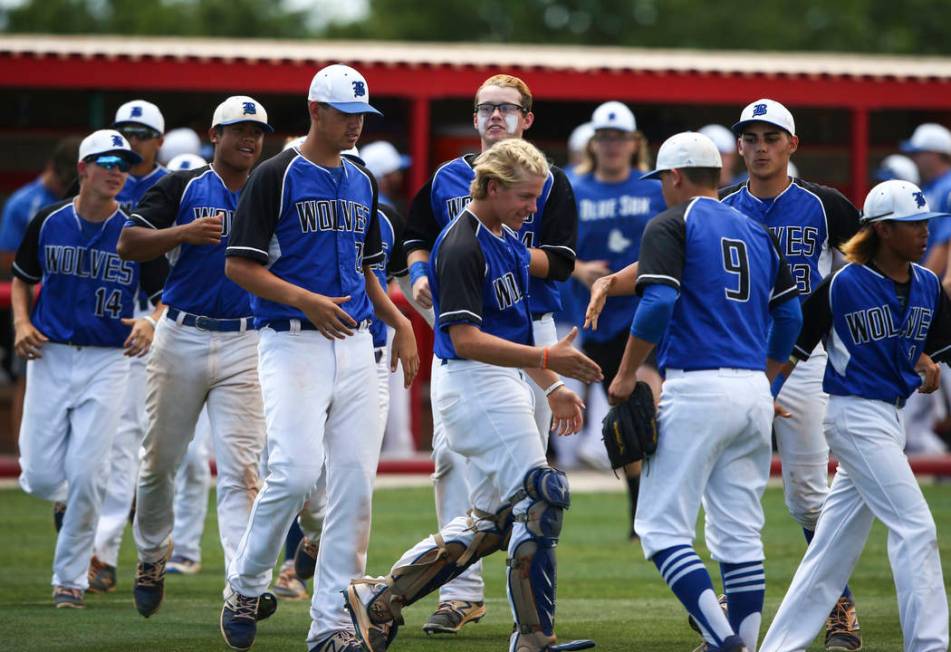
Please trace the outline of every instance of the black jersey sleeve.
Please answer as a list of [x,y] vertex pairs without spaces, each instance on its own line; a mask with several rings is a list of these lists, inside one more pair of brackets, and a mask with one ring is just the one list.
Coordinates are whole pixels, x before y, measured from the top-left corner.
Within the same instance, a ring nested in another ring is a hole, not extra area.
[[769,302],[769,310],[787,301],[798,298],[799,294],[797,284],[792,274],[788,264],[782,254],[780,246],[778,241],[772,233],[767,231],[771,242],[778,257],[779,261],[777,272]]
[[951,365],[951,301],[943,289],[939,289],[939,295],[936,312],[932,319],[925,345],[925,352],[929,354],[934,361]]
[[642,294],[648,284],[664,284],[679,290],[685,262],[686,227],[684,216],[688,204],[684,203],[666,210],[659,214],[648,223],[643,235],[638,266],[638,275],[635,288],[638,294]]
[[462,213],[455,226],[442,240],[437,256],[435,272],[438,279],[439,313],[438,317],[439,327],[445,329],[452,325],[460,323],[470,323],[481,326],[483,301],[482,290],[486,267],[484,255],[475,235],[475,218],[468,213]]
[[416,250],[431,251],[435,241],[440,232],[439,226],[432,209],[432,191],[433,179],[431,179],[419,190],[411,202],[405,228],[403,242],[404,251],[408,254]]
[[721,200],[730,195],[734,194],[744,186],[746,182],[745,181],[740,183],[736,183],[719,189],[718,192],[719,199]]
[[811,354],[819,342],[829,331],[833,324],[833,317],[830,304],[830,287],[835,274],[831,274],[826,277],[802,305],[803,319],[803,325],[796,343],[791,354],[800,360],[808,360]]
[[16,253],[12,268],[13,275],[27,283],[34,284],[42,280],[43,270],[40,257],[39,241],[43,224],[53,212],[61,208],[72,200],[72,198],[42,208],[29,222],[22,241]]
[[386,204],[381,203],[380,208],[391,224],[393,231],[393,245],[389,255],[387,267],[387,275],[390,277],[398,277],[407,274],[407,263],[405,251],[403,245],[403,240],[405,229],[405,223],[403,218],[395,208]]
[[142,289],[146,294],[153,305],[161,300],[165,282],[167,276],[170,268],[167,260],[165,256],[161,256],[153,260],[141,263],[140,272],[140,285]]
[[830,247],[838,249],[858,231],[860,214],[853,204],[838,190],[818,184],[797,180],[799,184],[819,197],[825,211],[828,230],[828,239]]
[[383,248],[379,212],[379,191],[375,177],[365,168],[354,160],[354,165],[364,172],[369,180],[372,188],[372,196],[370,210],[370,219],[364,239],[363,264],[368,265],[382,263],[385,258],[386,254]]
[[[161,229],[170,227],[176,222],[183,193],[189,181],[196,176],[196,169],[171,173],[165,176],[148,189],[138,204],[131,212],[130,219],[135,225],[155,229]],[[207,168],[203,167],[197,169],[204,172]]]
[[577,207],[572,188],[564,172],[559,168],[553,166],[551,170],[553,177],[553,184],[545,205],[543,220],[539,230],[539,239],[535,246],[546,254],[549,264],[547,280],[564,281],[570,277],[575,264],[578,223]]
[[242,192],[233,217],[232,229],[225,255],[248,258],[267,265],[269,258],[269,246],[280,216],[283,181],[286,169],[297,153],[292,149],[267,160],[252,172]]

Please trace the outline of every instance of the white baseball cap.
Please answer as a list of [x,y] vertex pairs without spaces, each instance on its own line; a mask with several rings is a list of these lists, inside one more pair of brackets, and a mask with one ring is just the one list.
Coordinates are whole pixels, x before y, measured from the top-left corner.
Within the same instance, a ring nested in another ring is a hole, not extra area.
[[169,161],[182,154],[189,154],[198,155],[201,150],[201,141],[199,135],[193,130],[189,128],[177,128],[171,130],[165,134],[163,143],[159,150],[157,157],[160,163],[167,165]]
[[909,140],[904,141],[901,146],[901,151],[906,153],[923,152],[936,152],[951,155],[951,131],[938,123],[924,123],[917,127]]
[[626,105],[617,101],[610,101],[604,103],[595,109],[592,115],[591,125],[594,130],[605,129],[613,129],[628,132],[632,132],[636,130],[636,123],[634,115]]
[[407,168],[410,163],[409,157],[400,154],[392,144],[386,141],[376,141],[360,148],[360,156],[371,173],[378,179],[387,174]]
[[128,141],[118,131],[111,129],[104,129],[95,131],[80,142],[78,160],[83,161],[89,157],[109,154],[122,157],[134,165],[143,161],[140,155],[133,151]]
[[949,216],[950,214],[930,211],[925,195],[918,186],[907,181],[893,179],[878,184],[869,192],[865,200],[863,208],[862,223],[869,223],[883,221],[896,221],[911,222]]
[[708,124],[697,131],[706,136],[712,140],[717,147],[721,154],[737,153],[737,145],[736,138],[731,131],[724,126],[719,124]]
[[175,156],[169,161],[166,167],[172,171],[191,170],[206,166],[209,163],[199,155],[191,153],[183,153]]
[[355,69],[342,64],[332,64],[318,71],[314,76],[311,82],[308,94],[308,101],[325,103],[342,112],[351,114],[362,113],[374,113],[378,115],[383,114],[368,103],[370,99],[368,85],[364,77]]
[[586,122],[576,127],[572,132],[568,140],[568,150],[571,152],[580,152],[584,151],[592,137],[594,136],[595,130],[591,122]]
[[795,123],[792,115],[788,109],[779,102],[769,99],[759,99],[746,106],[743,110],[739,121],[732,126],[733,133],[739,136],[746,125],[757,122],[764,122],[777,126],[786,131],[791,135],[795,135]]
[[658,151],[656,164],[654,170],[641,176],[641,179],[658,178],[663,171],[686,168],[722,168],[722,161],[720,153],[714,142],[708,137],[697,132],[688,132],[677,134],[669,138],[663,143]]
[[248,122],[258,124],[267,132],[273,132],[273,128],[267,123],[267,113],[264,107],[250,96],[231,96],[218,105],[213,115],[211,127],[216,127]]
[[164,134],[165,128],[165,120],[159,108],[154,104],[144,100],[138,99],[127,102],[119,107],[116,112],[112,127],[116,127],[123,124],[136,124],[145,126],[154,130],[160,134]]
[[920,175],[916,164],[909,158],[900,154],[893,154],[886,157],[880,164],[875,174],[876,180],[881,181],[896,179],[907,181],[917,185],[920,183]]

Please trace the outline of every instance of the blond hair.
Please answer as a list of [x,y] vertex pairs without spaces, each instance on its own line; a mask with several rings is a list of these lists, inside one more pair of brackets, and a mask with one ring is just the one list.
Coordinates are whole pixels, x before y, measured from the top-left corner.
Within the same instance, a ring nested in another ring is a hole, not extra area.
[[849,262],[860,264],[865,264],[871,260],[879,248],[880,240],[873,224],[867,224],[861,228],[846,242],[841,247],[841,251]]
[[525,140],[512,138],[500,141],[478,156],[473,163],[475,177],[470,186],[470,194],[473,200],[481,200],[487,197],[489,182],[494,180],[507,189],[528,176],[547,177],[550,167],[544,155],[533,145]]
[[495,86],[505,88],[513,88],[517,90],[521,97],[521,105],[524,111],[528,112],[532,110],[533,96],[527,84],[521,78],[506,74],[496,74],[485,80],[477,90],[474,101],[477,105],[479,92],[484,88],[490,86]]

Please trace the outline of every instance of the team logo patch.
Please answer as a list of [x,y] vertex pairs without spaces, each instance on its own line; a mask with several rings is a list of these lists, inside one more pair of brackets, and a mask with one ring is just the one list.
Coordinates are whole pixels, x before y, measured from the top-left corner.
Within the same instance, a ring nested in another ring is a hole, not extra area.
[[111,137],[112,141],[112,145],[116,147],[122,147],[124,146],[123,139],[120,135],[114,135]]
[[134,118],[137,117],[142,117],[143,113],[143,110],[141,106],[132,106],[131,109],[130,117]]
[[617,114],[613,112],[612,112],[608,114],[608,120],[613,122],[614,121],[617,119]]
[[243,111],[243,115],[256,115],[256,106],[254,102],[244,102],[242,106]]
[[764,115],[766,115],[767,111],[767,106],[764,102],[759,104],[756,104],[753,108],[752,116],[754,117]]
[[926,201],[922,191],[917,192],[912,193],[918,208],[922,208],[926,205]]
[[361,97],[366,95],[366,86],[364,82],[360,81],[354,81],[352,82],[354,97]]

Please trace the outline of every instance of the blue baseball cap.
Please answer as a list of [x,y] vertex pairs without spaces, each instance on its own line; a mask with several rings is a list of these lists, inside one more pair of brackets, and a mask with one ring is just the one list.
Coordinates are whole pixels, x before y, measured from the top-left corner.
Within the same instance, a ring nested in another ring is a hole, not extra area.
[[365,78],[355,69],[342,64],[333,64],[318,71],[313,78],[309,89],[308,100],[328,104],[339,111],[350,114],[364,114],[371,113],[383,116],[381,112],[369,104],[369,89]]
[[914,222],[951,216],[951,214],[931,211],[924,194],[918,186],[907,181],[893,179],[878,184],[869,192],[865,200],[861,222],[865,224],[883,221],[891,221]]

